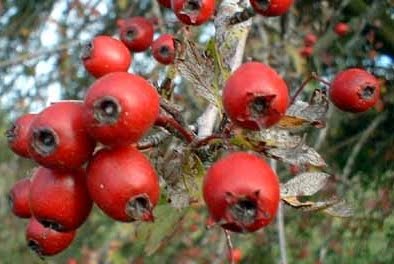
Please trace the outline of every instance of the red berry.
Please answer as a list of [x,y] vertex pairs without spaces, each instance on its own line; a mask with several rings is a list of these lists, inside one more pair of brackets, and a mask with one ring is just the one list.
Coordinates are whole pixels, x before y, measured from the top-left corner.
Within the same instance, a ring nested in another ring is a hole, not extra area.
[[84,47],[81,56],[84,65],[87,71],[95,77],[97,78],[109,73],[114,72],[127,72],[131,63],[132,59],[129,51],[125,45],[120,41],[111,37],[102,35],[104,36],[96,36],[91,42]]
[[50,228],[46,228],[42,225],[35,219],[31,218],[28,224],[26,231],[26,239],[29,248],[35,252],[40,256],[52,256],[57,254],[61,252],[67,248],[71,243],[75,237],[76,231],[64,232],[58,232]]
[[273,16],[280,16],[284,14],[289,10],[293,3],[293,0],[250,0],[250,2],[252,6],[256,13],[266,16],[272,17]]
[[349,33],[350,29],[348,24],[341,22],[340,22],[336,24],[334,28],[334,32],[339,36],[341,37],[345,36]]
[[86,184],[86,176],[83,170],[78,170],[66,172],[48,169],[40,166],[35,172],[32,178],[29,201],[32,215],[46,227],[49,227],[57,231],[67,231],[74,230],[83,224],[89,215],[92,207],[92,201],[89,196]]
[[242,257],[242,251],[240,249],[236,248],[235,248],[230,251],[229,252],[227,257],[229,261],[229,262],[234,263],[232,262],[236,263],[239,263]]
[[175,52],[174,39],[172,35],[168,34],[162,34],[158,39],[154,41],[152,45],[152,49],[153,57],[159,62],[166,65],[173,63],[173,62],[175,58]]
[[83,118],[84,108],[83,104],[79,102],[60,102],[51,105],[38,114],[31,125],[28,133],[29,153],[34,160],[41,165],[49,168],[66,169],[73,169],[81,166],[90,158],[95,147],[95,142],[91,139],[86,130]]
[[171,0],[158,0],[159,4],[161,4],[163,6],[167,8],[171,8]]
[[31,214],[29,204],[30,181],[30,179],[29,178],[25,178],[16,182],[11,189],[8,195],[8,198],[11,210],[14,214],[15,215],[21,218],[30,218]]
[[314,45],[317,41],[317,37],[316,35],[312,33],[307,33],[309,34],[305,35],[304,40],[304,44],[306,47],[310,47]]
[[12,123],[10,127],[5,134],[7,138],[8,145],[14,153],[26,158],[30,158],[30,154],[28,152],[28,141],[27,139],[30,126],[36,115],[37,114],[25,114],[17,119],[14,123]]
[[84,103],[85,105],[85,120],[92,138],[93,137],[102,143],[108,145],[128,145],[139,140],[153,125],[159,113],[159,95],[153,86],[140,76],[122,72],[109,74],[97,80],[89,89],[86,94]]
[[289,98],[287,85],[275,70],[264,64],[256,62],[250,62],[242,65],[229,77],[223,90],[223,102],[225,110],[230,119],[236,124],[244,128],[256,130],[269,127],[278,122],[285,112],[288,106]]
[[141,153],[132,146],[127,146],[114,149],[103,149],[95,154],[88,167],[88,176],[87,181],[90,194],[95,203],[110,217],[119,221],[128,222],[137,220],[148,221],[153,221],[152,209],[158,201],[160,190],[158,178],[154,169],[149,160]]
[[330,85],[329,96],[332,102],[341,110],[349,112],[363,112],[374,106],[379,99],[380,95],[380,88],[378,80],[371,74],[363,69],[351,68],[338,73]]
[[213,16],[215,9],[215,4],[216,6],[215,0],[171,0],[172,9],[179,20],[183,23],[187,25],[193,25],[195,26],[200,25],[206,22]]
[[120,38],[123,43],[127,46],[130,51],[135,52],[140,52],[145,50],[149,48],[152,43],[153,39],[154,31],[153,24],[148,20],[143,17],[135,17],[127,19],[121,19],[117,20],[117,24],[119,28],[120,32]]
[[300,51],[300,56],[305,57],[303,58],[308,58],[312,56],[313,52],[313,47],[309,46],[305,47],[303,47]]
[[279,190],[279,182],[275,173],[264,160],[255,155],[244,152],[235,152],[228,155],[213,164],[205,176],[203,183],[203,196],[209,212],[213,220],[222,225],[223,228],[236,232],[253,232],[267,225],[272,221],[276,214],[280,199]]

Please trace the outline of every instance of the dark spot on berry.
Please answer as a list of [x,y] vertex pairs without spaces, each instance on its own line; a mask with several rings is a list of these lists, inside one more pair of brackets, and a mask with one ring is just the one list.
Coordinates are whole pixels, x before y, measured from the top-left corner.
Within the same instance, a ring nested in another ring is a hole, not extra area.
[[161,46],[160,47],[159,52],[161,56],[166,58],[170,56],[171,54],[170,49],[167,45],[163,45]]
[[120,115],[121,111],[121,107],[117,100],[117,99],[114,98],[109,96],[105,96],[95,101],[93,105],[93,114],[95,119],[102,124],[111,124],[116,123]]
[[11,124],[7,130],[6,130],[4,134],[6,137],[8,142],[11,143],[12,143],[15,138],[16,138],[17,134],[17,128],[15,124],[13,123],[11,123]]
[[42,256],[42,251],[40,246],[36,241],[32,240],[28,240],[28,246],[30,250],[34,251],[37,255]]
[[136,197],[132,197],[127,203],[125,210],[126,214],[132,218],[132,220],[153,221],[152,208],[152,206],[149,199],[147,195],[144,194]]
[[375,94],[376,88],[375,86],[371,85],[367,85],[363,87],[361,91],[361,98],[364,100],[368,100],[373,99]]
[[246,198],[243,198],[238,200],[235,204],[231,205],[230,210],[231,214],[236,221],[243,225],[247,225],[251,224],[256,220],[257,214],[257,206],[256,202],[250,199]]
[[93,44],[94,43],[90,42],[88,43],[82,47],[81,55],[80,56],[82,60],[85,60],[90,58],[93,48]]
[[58,141],[58,137],[56,133],[53,129],[49,128],[38,128],[33,131],[33,135],[32,146],[35,151],[42,156],[46,156],[49,155],[55,151],[58,146],[59,142]]
[[125,39],[129,41],[131,41],[135,39],[138,35],[138,29],[134,28],[136,27],[131,27],[129,28],[128,28],[125,35]]
[[259,7],[257,8],[264,11],[266,10],[270,7],[271,1],[269,0],[257,0],[255,2],[257,7]]
[[64,230],[64,227],[55,221],[51,220],[49,220],[45,219],[45,220],[40,221],[42,225],[46,228],[49,228],[56,231],[60,231]]

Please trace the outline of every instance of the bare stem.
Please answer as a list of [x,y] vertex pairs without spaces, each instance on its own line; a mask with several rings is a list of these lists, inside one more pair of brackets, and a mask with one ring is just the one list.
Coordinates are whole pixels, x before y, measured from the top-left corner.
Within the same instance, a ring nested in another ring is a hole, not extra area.
[[[230,257],[233,251],[233,246],[231,238],[229,231],[228,231],[224,229],[223,229],[226,239],[226,241],[228,249],[228,250]],[[229,261],[230,261],[231,264],[235,264],[235,262],[233,258],[231,257]]]
[[172,133],[178,132],[178,134],[188,143],[192,143],[196,136],[190,131],[177,122],[173,117],[165,115],[160,114],[158,118],[156,120],[155,125],[158,126],[165,128],[167,130]]

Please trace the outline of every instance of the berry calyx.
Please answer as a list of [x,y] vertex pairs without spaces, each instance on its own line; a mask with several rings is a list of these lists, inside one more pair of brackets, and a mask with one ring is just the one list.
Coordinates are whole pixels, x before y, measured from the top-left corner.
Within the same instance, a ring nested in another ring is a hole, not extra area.
[[30,178],[25,178],[16,182],[11,189],[7,196],[11,211],[12,211],[15,216],[22,218],[30,218],[31,214],[29,204],[30,182]]
[[125,44],[130,51],[135,52],[140,52],[144,51],[149,48],[153,40],[154,30],[152,22],[147,19],[143,17],[133,17],[128,19],[121,19],[117,20],[117,24],[119,28],[120,32],[120,37],[121,41]]
[[250,62],[242,65],[231,75],[227,81],[223,90],[223,102],[224,108],[229,118],[236,124],[244,128],[255,130],[269,127],[277,123],[287,110],[289,98],[287,85],[277,72],[265,64],[257,62]]
[[81,167],[91,156],[95,147],[95,143],[88,134],[85,125],[83,118],[84,108],[82,103],[78,102],[60,102],[51,105],[38,114],[31,125],[28,134],[28,149],[31,156],[35,161],[41,165],[49,168],[64,169],[73,169]]
[[31,157],[28,151],[28,132],[31,125],[33,121],[37,114],[25,114],[17,119],[10,126],[5,133],[7,139],[8,145],[13,152],[22,157],[29,158]]
[[195,26],[200,25],[206,22],[213,16],[215,9],[215,4],[216,6],[215,0],[171,0],[171,6],[175,14],[179,20],[183,23],[187,25],[193,25]]
[[371,74],[363,69],[355,68],[350,68],[337,74],[331,83],[329,91],[329,96],[332,102],[340,109],[347,112],[363,112],[374,106],[380,97],[380,86],[378,80]]
[[75,230],[68,232],[59,232],[49,228],[45,227],[34,218],[31,218],[26,229],[26,240],[29,248],[40,256],[52,256],[57,254],[65,250],[72,242],[75,236],[76,232]]
[[91,136],[100,142],[107,145],[128,145],[137,141],[152,127],[159,113],[159,96],[155,88],[147,81],[143,78],[139,76],[123,72],[118,72],[109,74],[99,79],[90,87],[85,96],[84,102],[85,110],[84,116],[86,125]]
[[100,36],[96,36],[91,42],[84,46],[81,54],[81,58],[86,69],[92,75],[97,78],[112,72],[127,72],[131,64],[132,58],[128,49],[122,42],[109,36],[102,35]]
[[215,222],[221,224],[223,228],[236,232],[253,232],[269,224],[275,216],[279,203],[279,182],[277,176],[265,161],[255,155],[244,152],[234,152],[224,157],[212,165],[205,176],[203,183],[203,196],[210,215]]
[[250,3],[255,11],[257,13],[261,15],[271,17],[276,16],[280,16],[284,14],[289,10],[293,3],[293,0],[250,0]]
[[31,211],[34,217],[46,227],[63,232],[76,229],[83,224],[89,215],[92,207],[92,201],[89,196],[86,184],[86,176],[84,170],[78,170],[66,172],[62,171],[52,170],[43,167],[39,167],[33,175],[30,190],[29,201]]
[[158,39],[154,41],[152,45],[152,49],[153,57],[159,62],[165,65],[167,65],[173,63],[175,58],[175,50],[174,39],[172,35],[168,34],[162,34]]
[[124,222],[129,222],[137,220],[146,221],[153,221],[152,209],[158,202],[160,190],[158,178],[154,169],[150,162],[145,156],[132,146],[127,146],[110,149],[103,149],[97,152],[89,164],[87,171],[87,182],[90,195],[99,208],[110,217],[116,220]]

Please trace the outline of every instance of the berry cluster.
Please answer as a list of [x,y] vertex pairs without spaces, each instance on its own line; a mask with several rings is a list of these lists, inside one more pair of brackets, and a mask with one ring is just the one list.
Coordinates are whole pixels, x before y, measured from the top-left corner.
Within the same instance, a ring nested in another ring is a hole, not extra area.
[[[33,160],[41,166],[36,168],[31,178],[26,178],[16,182],[9,193],[10,208],[16,216],[31,219],[25,232],[29,247],[43,257],[59,253],[70,245],[78,229],[87,219],[94,203],[107,215],[118,222],[154,221],[152,210],[160,199],[159,178],[152,164],[135,146],[155,124],[172,124],[159,116],[160,96],[154,87],[144,78],[127,72],[132,60],[130,52],[140,52],[152,47],[153,56],[163,64],[173,63],[175,58],[174,38],[168,34],[163,35],[153,42],[154,27],[151,21],[140,16],[127,19],[120,19],[116,22],[120,30],[120,41],[108,36],[97,36],[83,49],[81,57],[86,70],[97,79],[87,91],[83,101],[67,101],[54,103],[37,114],[27,114],[17,119],[6,133],[10,148],[18,155]],[[210,215],[210,222],[233,232],[253,232],[267,225],[274,219],[280,200],[280,183],[278,177],[264,159],[253,153],[236,151],[225,155],[211,166],[204,177],[202,193]],[[290,104],[289,91],[286,83],[276,71],[267,65],[259,62],[249,62],[242,65],[228,78],[223,89],[222,100],[225,112],[233,125],[243,129],[260,130],[275,126],[285,114]],[[365,112],[377,102],[380,91],[379,84],[375,77],[361,69],[348,69],[339,73],[330,85],[329,94],[332,102],[342,110],[350,112]],[[209,20],[215,11],[215,0],[158,0],[164,7],[171,7],[181,22],[188,25],[199,25]],[[251,1],[256,12],[265,16],[278,16],[288,11],[293,1]],[[309,33],[304,40],[305,47],[312,48],[317,39],[315,35]],[[229,258],[237,262],[241,258],[239,250],[229,253]]]

